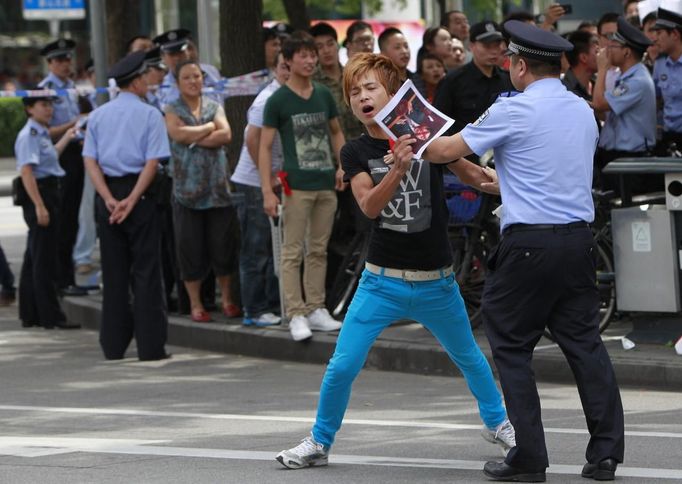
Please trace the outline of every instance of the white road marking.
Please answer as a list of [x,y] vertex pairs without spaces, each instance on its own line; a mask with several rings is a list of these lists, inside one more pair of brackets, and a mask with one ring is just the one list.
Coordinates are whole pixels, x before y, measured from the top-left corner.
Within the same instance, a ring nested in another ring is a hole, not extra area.
[[[179,447],[152,445],[168,441],[154,441],[110,439],[36,437],[0,437],[0,454],[27,457],[36,457],[61,453],[80,452],[173,457],[207,458],[231,460],[247,460],[274,462],[275,452]],[[331,454],[330,463],[335,464],[398,467],[429,468],[468,470],[481,471],[485,461],[478,461],[443,459],[407,458],[384,456],[362,456]],[[619,467],[617,473],[618,477],[630,477],[652,479],[682,479],[682,469],[663,469],[632,467]],[[552,465],[547,471],[550,474],[579,475],[582,467],[573,465]]]
[[[0,405],[0,411],[24,411],[89,415],[141,416],[225,420],[275,422],[306,423],[314,423],[314,418],[271,415],[217,414],[209,413],[181,412],[169,411],[154,411],[134,409],[61,407],[9,405]],[[357,425],[387,427],[403,427],[429,429],[460,430],[481,430],[481,425],[402,420],[344,419],[344,425]],[[625,436],[682,439],[682,433],[664,432],[626,431]],[[559,428],[546,428],[545,433],[587,435],[587,429]]]

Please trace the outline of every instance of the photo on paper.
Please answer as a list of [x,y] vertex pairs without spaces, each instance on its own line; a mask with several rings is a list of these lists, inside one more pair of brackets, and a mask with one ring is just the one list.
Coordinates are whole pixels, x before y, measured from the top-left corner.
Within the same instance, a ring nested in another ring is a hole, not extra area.
[[440,136],[453,124],[454,120],[445,115],[427,102],[414,86],[412,82],[407,80],[385,107],[374,117],[375,121],[387,134],[394,141],[402,135],[409,134],[417,140],[412,146],[416,157],[421,158],[422,153],[433,140]]

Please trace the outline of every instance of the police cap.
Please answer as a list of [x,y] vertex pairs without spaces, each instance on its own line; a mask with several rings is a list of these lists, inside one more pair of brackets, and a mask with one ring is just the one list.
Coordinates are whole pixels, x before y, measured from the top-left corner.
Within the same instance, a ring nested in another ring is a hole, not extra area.
[[41,101],[47,101],[52,102],[56,100],[58,96],[51,95],[49,90],[36,86],[30,86],[25,90],[31,91],[32,95],[22,97],[22,102],[24,106],[33,106],[36,102]]
[[48,44],[41,49],[40,54],[48,60],[55,58],[71,58],[76,45],[76,42],[70,39],[65,39],[61,38]]
[[164,70],[167,69],[161,58],[161,50],[159,46],[153,48],[146,51],[145,56],[145,61],[148,67],[153,67]]
[[482,21],[471,26],[470,31],[470,42],[496,42],[504,39],[504,37],[498,24],[492,21]]
[[617,20],[617,31],[609,35],[609,39],[629,47],[636,51],[643,53],[652,43],[643,32],[633,25],[622,16],[619,16]]
[[682,29],[682,16],[678,13],[659,7],[657,14],[657,19],[653,29],[657,30],[662,29]]
[[154,38],[153,42],[160,47],[161,52],[179,52],[184,51],[187,47],[191,37],[191,33],[188,29],[180,29],[170,30]]
[[114,78],[118,84],[128,81],[131,81],[135,78],[141,75],[146,71],[147,67],[145,60],[146,53],[143,51],[137,51],[127,55],[112,66],[108,74],[108,78]]
[[563,53],[573,50],[573,46],[570,42],[556,34],[539,28],[534,25],[516,20],[510,20],[504,23],[504,28],[510,37],[507,54],[514,54],[531,59],[533,59],[555,64],[560,62]]

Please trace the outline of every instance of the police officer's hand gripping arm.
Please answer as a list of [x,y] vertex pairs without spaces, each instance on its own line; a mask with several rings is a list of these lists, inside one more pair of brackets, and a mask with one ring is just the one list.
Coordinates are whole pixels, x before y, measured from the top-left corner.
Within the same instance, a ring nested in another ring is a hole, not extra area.
[[[35,207],[38,226],[48,226],[50,222],[49,213],[45,205],[37,185],[36,179],[33,173],[33,166],[30,164],[26,164],[21,167],[20,175],[25,190]],[[68,143],[75,138],[76,132],[75,128],[69,128],[63,135],[59,141],[55,145],[58,155],[62,153]]]

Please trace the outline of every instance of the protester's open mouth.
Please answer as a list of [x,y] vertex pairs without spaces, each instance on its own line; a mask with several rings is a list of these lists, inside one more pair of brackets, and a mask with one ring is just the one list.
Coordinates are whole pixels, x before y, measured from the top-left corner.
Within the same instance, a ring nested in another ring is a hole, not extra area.
[[362,107],[362,112],[366,114],[371,112],[373,111],[373,107],[369,105],[366,105]]

